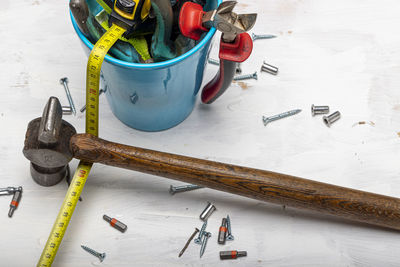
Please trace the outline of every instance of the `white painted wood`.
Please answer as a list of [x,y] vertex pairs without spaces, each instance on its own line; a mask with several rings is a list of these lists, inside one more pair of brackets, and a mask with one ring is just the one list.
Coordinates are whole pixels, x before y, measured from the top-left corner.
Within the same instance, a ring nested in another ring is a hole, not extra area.
[[[276,171],[317,180],[393,196],[400,196],[399,162],[400,154],[400,33],[400,6],[397,0],[374,1],[370,0],[278,0],[274,1],[250,0],[238,4],[238,11],[259,13],[254,32],[278,34],[275,40],[255,41],[253,55],[242,66],[244,73],[258,70],[263,60],[280,68],[277,77],[262,72],[258,81],[249,81],[241,86],[234,84],[225,95],[211,106],[198,104],[191,116],[182,124],[170,130],[157,133],[140,132],[126,127],[112,115],[105,98],[101,98],[101,136],[107,139],[164,151]],[[269,204],[206,189],[169,196],[169,185],[179,183],[156,177],[99,165],[95,165],[83,192],[83,202],[79,203],[55,261],[55,266],[77,266],[100,265],[98,260],[80,249],[81,243],[108,254],[102,266],[229,266],[399,266],[400,237],[398,232],[379,229]],[[66,1],[32,0],[2,0],[0,11],[0,104],[1,150],[0,159],[1,187],[22,185],[24,189],[23,200],[11,220],[7,216],[10,197],[0,196],[0,266],[32,266],[37,262],[66,192],[65,182],[50,188],[39,187],[29,176],[29,163],[21,153],[27,122],[40,115],[48,97],[54,95],[67,102],[62,86],[58,82],[60,77],[68,75],[73,97],[78,108],[84,104],[84,94],[86,59],[71,25]],[[177,256],[193,229],[202,225],[198,217],[207,201],[212,201],[219,210],[210,217],[208,230],[213,234],[203,258],[199,259],[199,246],[192,243],[181,259]],[[330,105],[332,111],[340,110],[344,117],[329,129],[322,122],[321,117],[311,117],[310,108],[312,103]],[[235,240],[224,246],[217,245],[216,238],[221,219],[228,213],[231,217]],[[261,115],[271,115],[294,108],[302,108],[303,112],[297,116],[262,126]],[[233,261],[220,262],[217,251],[226,249],[248,250],[248,257]],[[104,213],[119,218],[129,226],[124,235],[109,226],[101,219]],[[84,115],[64,117],[81,133],[84,129]],[[209,65],[205,80],[209,80],[217,69]],[[354,125],[360,121],[373,122],[373,125]],[[73,160],[71,167],[75,168],[77,161]],[[216,58],[216,48],[211,54]]]

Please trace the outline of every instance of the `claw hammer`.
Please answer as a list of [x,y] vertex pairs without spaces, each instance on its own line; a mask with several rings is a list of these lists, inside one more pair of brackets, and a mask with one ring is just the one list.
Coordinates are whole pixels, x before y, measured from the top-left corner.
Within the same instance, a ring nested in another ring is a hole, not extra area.
[[73,126],[62,119],[62,109],[59,100],[51,96],[44,110],[42,117],[32,120],[28,125],[23,153],[31,162],[31,173],[37,183],[48,186],[55,184],[64,177],[69,162],[73,157],[87,162],[98,163],[137,171],[199,185],[222,191],[276,204],[305,209],[336,216],[359,222],[400,230],[400,199],[319,182],[274,172],[250,168],[167,153],[110,142],[88,134],[77,134]]

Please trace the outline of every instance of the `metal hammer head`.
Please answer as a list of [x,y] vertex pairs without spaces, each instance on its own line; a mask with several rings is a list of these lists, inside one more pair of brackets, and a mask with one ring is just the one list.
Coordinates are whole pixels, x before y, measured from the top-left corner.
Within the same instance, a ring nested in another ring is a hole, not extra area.
[[34,119],[28,124],[23,151],[23,155],[31,161],[31,174],[34,181],[43,186],[51,186],[56,184],[69,174],[68,162],[72,159],[72,153],[69,148],[69,143],[70,139],[76,132],[75,128],[70,124],[62,119],[62,108],[59,100],[55,97],[50,97],[44,109],[42,117]]

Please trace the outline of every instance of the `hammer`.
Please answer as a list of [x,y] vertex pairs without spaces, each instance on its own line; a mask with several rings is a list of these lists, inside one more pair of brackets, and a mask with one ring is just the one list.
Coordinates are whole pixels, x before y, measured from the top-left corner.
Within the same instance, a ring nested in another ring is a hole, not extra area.
[[31,173],[34,180],[41,185],[48,186],[56,184],[66,175],[69,161],[74,158],[93,163],[100,163],[182,181],[267,202],[315,211],[373,225],[400,230],[400,199],[319,182],[273,172],[216,162],[156,151],[110,142],[88,134],[77,134],[73,126],[62,119],[62,109],[59,100],[51,96],[44,110],[42,117],[32,120],[28,126],[23,153],[31,162]]

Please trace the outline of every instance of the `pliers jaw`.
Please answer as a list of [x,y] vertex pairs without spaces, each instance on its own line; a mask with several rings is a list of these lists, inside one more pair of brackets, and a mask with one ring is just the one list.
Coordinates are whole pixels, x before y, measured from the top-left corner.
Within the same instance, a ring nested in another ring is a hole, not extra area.
[[221,3],[218,9],[210,11],[205,13],[203,17],[203,25],[207,28],[215,27],[219,31],[223,33],[222,38],[224,42],[233,42],[237,35],[249,31],[253,27],[256,21],[257,15],[256,13],[248,14],[238,14],[232,11],[238,2],[234,1],[227,1],[222,3]]

